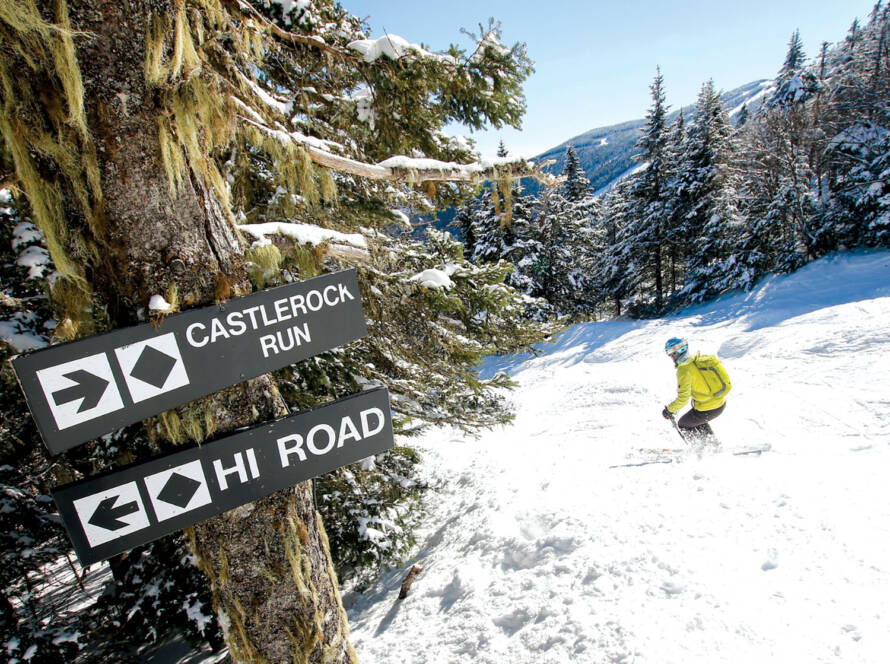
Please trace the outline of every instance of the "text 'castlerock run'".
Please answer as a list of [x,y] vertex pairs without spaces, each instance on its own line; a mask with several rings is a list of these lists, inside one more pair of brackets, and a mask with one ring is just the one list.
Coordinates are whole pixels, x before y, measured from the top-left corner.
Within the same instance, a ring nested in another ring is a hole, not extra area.
[[44,441],[51,452],[58,453],[106,433],[225,388],[344,345],[367,335],[355,270],[345,270],[235,298],[213,305],[167,316],[157,325],[145,324],[55,346],[13,359],[13,365]]
[[186,339],[191,346],[197,348],[246,334],[251,331],[262,331],[285,321],[294,320],[298,322],[274,333],[259,336],[259,343],[264,357],[292,350],[296,346],[311,342],[311,330],[308,321],[298,320],[312,313],[319,312],[325,307],[335,307],[343,303],[356,300],[356,296],[343,282],[335,285],[329,285],[320,290],[311,290],[307,293],[282,297],[269,304],[261,304],[230,312],[224,317],[214,317],[209,323],[196,322],[186,327]]

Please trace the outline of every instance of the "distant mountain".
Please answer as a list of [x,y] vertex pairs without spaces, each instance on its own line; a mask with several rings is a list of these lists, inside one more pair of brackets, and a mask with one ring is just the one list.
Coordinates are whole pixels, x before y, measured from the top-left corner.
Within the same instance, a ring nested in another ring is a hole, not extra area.
[[[638,152],[635,145],[641,135],[646,122],[644,118],[615,125],[596,128],[568,140],[536,157],[535,162],[553,158],[557,162],[546,170],[559,174],[564,166],[566,148],[573,145],[593,189],[596,194],[602,192],[618,179],[638,167],[639,163],[633,160],[633,155]],[[758,80],[722,94],[721,98],[733,120],[741,110],[743,104],[747,103],[749,112],[756,111],[763,97],[771,90],[773,82],[769,80]],[[524,183],[528,192],[536,192],[539,187],[533,180],[526,180]],[[694,103],[682,108],[687,120],[694,114]],[[679,113],[679,109],[669,114],[669,121],[673,122]]]
[[[601,193],[623,176],[641,166],[632,158],[638,151],[635,147],[646,123],[645,119],[638,119],[615,125],[596,128],[570,139],[534,158],[537,163],[553,158],[556,163],[544,170],[554,173],[561,173],[564,166],[566,149],[570,144],[574,147],[594,193]],[[742,86],[722,94],[721,98],[730,115],[732,121],[736,118],[746,102],[750,113],[756,111],[762,99],[772,90],[773,80],[763,79]],[[456,211],[451,208],[436,213],[433,223],[436,228],[445,229],[455,216]],[[526,178],[522,180],[525,193],[537,194],[542,186],[532,178]],[[694,103],[682,108],[687,120],[694,114]],[[669,122],[673,122],[679,113],[679,108],[668,115]]]

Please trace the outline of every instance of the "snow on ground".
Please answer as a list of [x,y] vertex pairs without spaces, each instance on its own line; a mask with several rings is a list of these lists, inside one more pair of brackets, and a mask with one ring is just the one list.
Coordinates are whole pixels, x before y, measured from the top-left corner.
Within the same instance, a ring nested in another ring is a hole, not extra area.
[[[472,439],[442,429],[428,434],[419,445],[425,456],[423,471],[436,486],[415,561],[426,565],[405,601],[396,600],[405,569],[394,571],[365,593],[344,596],[360,661],[376,663],[554,663],[885,662],[890,648],[890,492],[887,486],[890,446],[890,252],[837,255],[817,262],[794,275],[770,279],[750,294],[732,296],[664,320],[589,323],[569,328],[539,357],[491,358],[484,370],[506,369],[517,379],[515,423]],[[637,448],[682,447],[682,441],[659,413],[675,392],[674,371],[661,349],[669,336],[687,336],[694,348],[720,354],[734,382],[726,412],[713,425],[726,450],[770,442],[773,449],[760,456],[734,456],[728,453],[689,454],[674,463],[621,467],[641,457]]]

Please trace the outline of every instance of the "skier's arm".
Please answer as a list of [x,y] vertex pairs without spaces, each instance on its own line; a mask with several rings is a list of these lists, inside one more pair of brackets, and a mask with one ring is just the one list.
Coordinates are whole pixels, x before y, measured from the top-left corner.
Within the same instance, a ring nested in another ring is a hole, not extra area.
[[691,396],[691,373],[688,369],[688,366],[682,366],[677,369],[678,391],[677,398],[666,407],[672,413],[676,413],[684,407],[688,402]]

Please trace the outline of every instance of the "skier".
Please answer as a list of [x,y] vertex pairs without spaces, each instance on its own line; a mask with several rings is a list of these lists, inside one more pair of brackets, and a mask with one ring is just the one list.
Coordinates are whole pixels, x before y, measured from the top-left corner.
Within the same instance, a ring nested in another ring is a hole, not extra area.
[[687,403],[691,397],[694,406],[676,422],[680,432],[687,441],[702,444],[709,443],[716,446],[720,445],[708,423],[723,413],[726,405],[726,397],[731,388],[731,383],[724,367],[716,356],[699,354],[689,355],[688,341],[675,337],[668,340],[665,346],[665,352],[673,361],[677,371],[678,392],[676,399],[663,409],[662,416],[671,420]]

